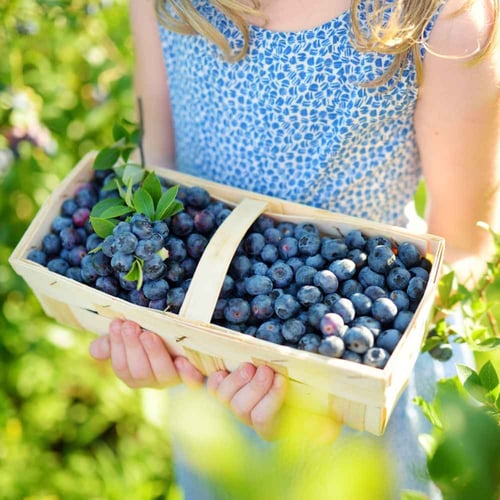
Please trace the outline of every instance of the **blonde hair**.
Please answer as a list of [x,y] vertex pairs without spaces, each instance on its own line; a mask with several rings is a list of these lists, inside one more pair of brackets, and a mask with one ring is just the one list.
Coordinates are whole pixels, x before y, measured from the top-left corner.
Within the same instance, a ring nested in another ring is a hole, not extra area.
[[[351,0],[351,16],[355,48],[362,52],[372,51],[394,55],[394,59],[386,73],[368,85],[373,86],[385,83],[401,71],[407,59],[412,55],[415,62],[418,82],[422,82],[422,60],[420,50],[421,44],[426,44],[423,38],[425,29],[444,0],[398,0],[394,3],[383,0]],[[249,45],[249,29],[245,16],[264,17],[260,10],[260,0],[249,0],[249,4],[244,4],[237,0],[209,0],[212,5],[231,20],[240,31],[243,37],[243,46],[239,51],[235,52],[223,34],[198,12],[190,0],[156,0],[156,9],[161,23],[169,30],[185,34],[200,34],[219,47],[227,61],[239,61],[246,55]],[[493,25],[486,42],[473,57],[473,61],[478,61],[489,51],[494,39],[499,11],[500,0],[491,0],[493,11]],[[452,15],[457,15],[467,9],[474,0],[465,0],[463,6]],[[362,29],[359,20],[359,13],[362,9],[366,17],[366,28]]]

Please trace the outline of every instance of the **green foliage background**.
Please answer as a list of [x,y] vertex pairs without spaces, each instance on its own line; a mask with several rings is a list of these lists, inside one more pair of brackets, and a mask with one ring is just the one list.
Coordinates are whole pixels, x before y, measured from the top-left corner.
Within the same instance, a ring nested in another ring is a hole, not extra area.
[[[7,259],[39,207],[60,181],[86,152],[110,145],[112,126],[122,118],[133,119],[132,72],[132,52],[126,0],[11,0],[0,0],[0,228],[0,499],[85,498],[135,499],[176,498],[181,496],[173,483],[170,444],[166,431],[161,397],[148,391],[136,392],[127,389],[103,366],[92,361],[86,351],[92,335],[61,327],[45,316],[30,290],[8,265]],[[254,460],[253,477],[267,477],[268,493],[282,491],[285,484],[293,499],[312,497],[329,490],[342,492],[352,464],[349,454],[334,457],[319,455],[321,466],[297,475],[295,468],[308,456],[302,444],[278,450],[275,456]],[[228,489],[239,492],[239,498],[257,498],[254,481],[249,481],[247,464],[241,464],[234,453],[225,450],[220,459],[228,468],[220,482]],[[363,462],[374,472],[372,498],[386,498],[388,493],[384,487],[388,466],[375,445],[363,446],[363,453],[352,444],[358,465]],[[202,439],[218,441],[222,432],[235,444],[248,449],[249,445],[217,420],[212,429],[215,434],[201,434]],[[272,484],[268,471],[276,471],[276,463],[282,464],[282,482]],[[369,482],[360,486],[360,499],[369,487]],[[335,485],[325,486],[326,477],[335,479]],[[207,414],[194,407],[191,415]],[[498,285],[493,293],[500,297]]]

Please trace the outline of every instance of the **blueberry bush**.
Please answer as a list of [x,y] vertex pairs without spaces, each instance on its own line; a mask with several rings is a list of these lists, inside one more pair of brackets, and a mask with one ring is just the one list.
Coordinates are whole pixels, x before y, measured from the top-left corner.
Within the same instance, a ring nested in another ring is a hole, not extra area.
[[[5,56],[0,59],[0,341],[0,497],[5,498],[181,498],[173,478],[169,435],[166,428],[163,393],[127,390],[105,367],[92,361],[86,352],[92,335],[62,327],[45,316],[29,288],[10,268],[6,261],[40,205],[79,159],[90,150],[103,150],[123,136],[123,120],[133,120],[132,57],[126,0],[0,0],[0,47]],[[439,383],[435,401],[415,401],[433,424],[433,432],[421,440],[428,454],[430,475],[447,498],[495,498],[499,489],[499,379],[498,332],[500,289],[498,254],[488,265],[478,287],[471,291],[458,283],[451,272],[440,283],[440,304],[424,349],[442,360],[450,356],[450,342],[466,342],[477,351],[478,368],[459,367],[459,377]],[[389,498],[393,465],[374,440],[351,441],[341,451],[319,446],[311,436],[328,434],[327,424],[308,417],[290,418],[288,439],[266,454],[237,430],[218,406],[197,396],[176,410],[175,431],[190,449],[189,460],[232,498],[280,498],[285,491],[288,498]],[[260,235],[247,236],[242,257],[259,253],[260,262],[251,262],[250,274],[246,258],[236,258],[225,289],[244,286],[252,297],[249,312],[264,319],[277,312],[265,293],[271,284],[289,287],[292,273],[296,286],[291,288],[301,308],[307,303],[315,312],[311,317],[325,341],[320,350],[326,355],[338,356],[345,347],[336,336],[353,310],[366,311],[378,300],[377,316],[390,316],[392,307],[383,300],[374,274],[366,272],[364,288],[352,279],[352,262],[359,266],[367,256],[356,250],[359,235],[352,234],[345,242],[352,255],[329,260],[330,269],[317,272],[322,263],[314,235],[299,240],[306,265],[293,255],[299,244],[292,227],[269,227]],[[92,213],[84,192],[74,206],[65,205],[75,227],[59,228],[60,239],[49,236],[42,243],[51,256],[62,250],[57,245],[71,246],[68,271],[86,258],[77,242]],[[181,214],[172,221],[181,241],[197,223],[197,237],[189,236],[193,256],[183,268],[172,266],[170,278],[191,273],[214,220],[207,213],[195,219]],[[319,350],[317,332],[306,338],[303,321],[284,317],[278,333],[272,324],[260,334]],[[378,347],[389,353],[399,339],[401,318],[377,336]],[[234,325],[248,309],[239,302],[221,303],[215,313]],[[464,329],[445,323],[441,316],[457,305],[463,309]],[[371,267],[382,271],[391,257],[381,248],[371,256]],[[370,342],[368,323],[348,334],[360,345]],[[402,270],[386,274],[393,292],[409,278]],[[119,257],[114,264],[139,279],[138,264],[126,271],[131,258]],[[163,290],[147,290],[153,306],[163,308]],[[391,301],[401,310],[410,306],[403,293],[391,293]],[[143,243],[134,253],[144,261],[154,249]],[[182,302],[182,287],[170,287],[174,307]],[[168,247],[169,255],[182,255],[186,248],[175,242]],[[294,303],[287,297],[279,301],[284,316]],[[343,249],[331,242],[324,251],[334,256]],[[193,193],[191,202],[202,207],[204,193]],[[420,280],[414,280],[410,294],[419,295]],[[424,188],[418,192],[417,207],[424,205]],[[54,261],[55,272],[62,272],[66,264]],[[228,215],[225,207],[217,207],[220,219]],[[335,310],[324,316],[321,304],[329,309],[336,303]],[[358,353],[346,350],[353,361],[359,361]],[[287,267],[272,266],[286,257]],[[338,299],[339,287],[350,304]],[[97,234],[92,245],[102,244]],[[407,491],[407,499],[420,497]],[[118,243],[126,248],[127,237]],[[319,289],[323,302],[317,304]],[[253,277],[244,282],[246,272]],[[135,291],[136,300],[144,299]]]

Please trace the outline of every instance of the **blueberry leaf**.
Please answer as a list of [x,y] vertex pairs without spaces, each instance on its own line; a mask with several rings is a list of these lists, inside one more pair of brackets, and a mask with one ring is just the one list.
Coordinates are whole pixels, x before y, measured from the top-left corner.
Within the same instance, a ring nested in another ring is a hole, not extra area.
[[143,283],[143,278],[142,263],[140,260],[136,259],[132,265],[130,271],[123,277],[128,281],[137,281],[137,285],[136,287],[138,291],[141,288]]
[[127,205],[128,206],[134,208],[133,201],[133,183],[132,179],[130,179],[127,185],[126,193],[125,191],[122,195],[122,193],[120,193],[121,196],[124,200]]
[[135,129],[130,135],[130,143],[134,144],[135,145],[139,145],[141,141],[142,137],[142,131],[139,129]]
[[91,215],[90,220],[91,224],[96,234],[98,234],[101,238],[105,238],[113,233],[113,228],[117,225],[118,221],[114,219],[105,219],[97,217],[92,217]]
[[455,275],[453,271],[448,273],[441,278],[438,285],[439,298],[443,307],[446,308],[450,307],[450,296],[452,289]]
[[440,337],[429,337],[431,338],[427,338],[422,348],[422,352],[426,352],[431,350],[442,343],[446,340]]
[[126,162],[129,160],[130,156],[136,148],[134,147],[126,147],[122,149],[122,153],[121,154],[124,161]]
[[124,206],[123,201],[118,198],[108,198],[103,200],[102,200],[95,204],[91,211],[90,215],[94,217],[103,217],[102,214],[110,208],[121,206]]
[[483,386],[489,391],[494,391],[498,387],[499,383],[499,378],[490,359],[481,369],[479,373],[479,377],[481,381]]
[[127,131],[123,126],[119,124],[115,124],[112,131],[114,140],[117,141],[124,139],[126,143],[129,139],[129,135]]
[[151,219],[154,217],[154,205],[153,200],[150,194],[146,190],[142,188],[138,188],[133,195],[133,204],[136,212],[141,213],[147,216]]
[[112,168],[118,159],[120,154],[119,149],[115,148],[108,147],[101,150],[97,155],[94,162],[93,168],[96,170],[106,170]]
[[480,402],[484,403],[488,403],[486,396],[487,390],[483,387],[482,382],[478,374],[473,370],[469,367],[465,365],[457,364],[456,367],[458,376],[462,384],[468,393],[475,399]]
[[473,349],[477,351],[492,351],[497,349],[500,348],[500,338],[499,338],[493,337],[495,338],[489,338],[485,340],[482,341],[474,346]]
[[102,192],[106,192],[113,191],[118,189],[117,185],[121,182],[117,176],[106,183],[101,189]]
[[113,207],[110,207],[101,214],[101,218],[107,219],[119,217],[128,214],[133,211],[132,208],[125,206],[127,205],[121,204],[123,205],[117,205]]
[[158,177],[154,171],[150,171],[144,180],[142,186],[151,196],[153,200],[155,206],[157,205],[162,195],[162,187]]
[[155,220],[162,220],[170,215],[169,210],[171,206],[174,202],[178,192],[178,186],[173,186],[166,191],[166,192],[162,194],[157,204],[155,216]]
[[145,173],[144,169],[139,165],[132,163],[128,163],[125,167],[122,177],[122,179],[125,185],[129,185],[128,184],[131,179],[133,184],[138,184],[143,180]]
[[439,429],[443,429],[443,425],[441,419],[433,406],[426,400],[419,396],[413,399],[414,403],[421,408],[422,412],[427,419],[431,422],[433,426]]

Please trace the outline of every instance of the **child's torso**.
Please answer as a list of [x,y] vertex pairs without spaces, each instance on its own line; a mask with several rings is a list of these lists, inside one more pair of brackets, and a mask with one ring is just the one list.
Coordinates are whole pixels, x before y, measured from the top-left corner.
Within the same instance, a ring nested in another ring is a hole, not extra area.
[[[404,223],[404,207],[411,200],[421,174],[413,124],[417,88],[414,64],[409,60],[396,84],[367,89],[359,85],[383,74],[392,61],[392,56],[357,52],[351,42],[349,10],[344,11],[319,26],[299,31],[281,32],[250,25],[250,50],[241,62],[225,62],[217,48],[203,37],[181,35],[160,29],[169,81],[176,145],[177,167],[181,170],[227,184],[348,214],[396,224]],[[198,1],[197,7],[236,47],[241,46],[243,40],[234,25],[205,1]]]

